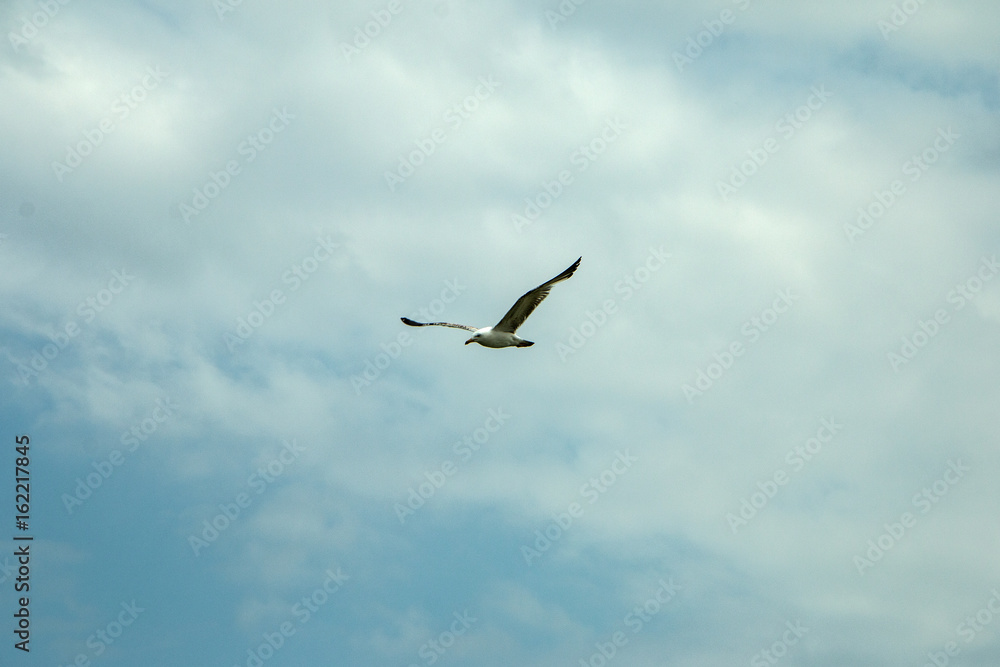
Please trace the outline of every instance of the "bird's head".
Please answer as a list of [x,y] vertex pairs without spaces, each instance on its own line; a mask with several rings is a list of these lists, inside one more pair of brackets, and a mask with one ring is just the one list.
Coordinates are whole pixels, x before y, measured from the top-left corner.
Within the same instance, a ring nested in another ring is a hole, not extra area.
[[467,340],[465,344],[467,345],[470,343],[476,342],[480,344],[484,344],[482,342],[484,335],[489,333],[493,327],[487,327],[476,330],[471,337]]

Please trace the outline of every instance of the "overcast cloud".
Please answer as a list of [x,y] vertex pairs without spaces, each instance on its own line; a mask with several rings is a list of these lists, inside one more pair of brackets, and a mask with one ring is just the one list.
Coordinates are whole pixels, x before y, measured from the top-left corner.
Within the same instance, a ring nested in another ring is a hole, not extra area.
[[[31,516],[31,541],[30,655],[6,633],[3,664],[184,665],[830,665],[1000,665],[998,386],[1000,127],[1000,6],[990,0],[810,3],[752,0],[705,2],[312,2],[15,0],[1,8],[0,325],[6,526],[14,526],[14,437],[30,436]],[[534,347],[496,350],[465,344],[465,331],[403,327],[400,316],[490,326],[525,292],[582,258],[519,331]],[[8,628],[17,609],[15,541],[7,542],[0,581]]]

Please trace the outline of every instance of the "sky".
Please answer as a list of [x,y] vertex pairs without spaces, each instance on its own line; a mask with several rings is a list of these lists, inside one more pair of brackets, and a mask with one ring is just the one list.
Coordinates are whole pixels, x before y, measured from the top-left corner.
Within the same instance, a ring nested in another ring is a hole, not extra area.
[[[0,433],[6,453],[0,574],[5,664],[108,666],[448,665],[505,666],[939,665],[992,666],[1000,663],[998,386],[1000,318],[1000,74],[1000,6],[990,0],[814,3],[750,0],[703,2],[316,2],[11,0],[0,8],[0,136]],[[583,258],[517,332],[534,346],[499,350],[464,344],[467,331],[404,327],[399,317],[490,326],[524,293]]]

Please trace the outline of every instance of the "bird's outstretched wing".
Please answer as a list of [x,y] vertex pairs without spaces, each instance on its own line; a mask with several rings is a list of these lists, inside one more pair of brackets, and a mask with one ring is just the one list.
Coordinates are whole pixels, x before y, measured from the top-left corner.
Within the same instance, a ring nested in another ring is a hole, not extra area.
[[548,295],[553,285],[571,277],[580,264],[582,256],[562,273],[545,283],[523,295],[493,328],[494,331],[500,331],[513,334],[523,323],[533,311]]
[[429,323],[420,323],[405,317],[401,317],[401,321],[405,324],[416,327],[431,326],[443,326],[467,330],[474,332],[478,331],[477,327],[443,322]]

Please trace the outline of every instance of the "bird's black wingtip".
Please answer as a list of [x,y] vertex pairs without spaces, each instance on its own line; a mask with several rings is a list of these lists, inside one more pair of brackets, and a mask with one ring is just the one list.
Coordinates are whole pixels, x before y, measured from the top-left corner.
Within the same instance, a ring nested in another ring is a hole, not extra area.
[[416,322],[405,317],[400,317],[401,321],[405,324],[411,326],[420,326]]

